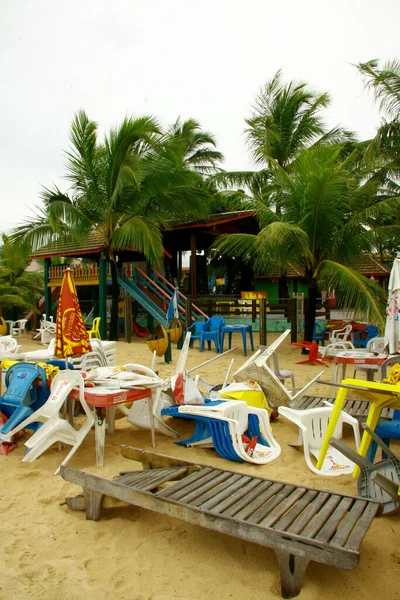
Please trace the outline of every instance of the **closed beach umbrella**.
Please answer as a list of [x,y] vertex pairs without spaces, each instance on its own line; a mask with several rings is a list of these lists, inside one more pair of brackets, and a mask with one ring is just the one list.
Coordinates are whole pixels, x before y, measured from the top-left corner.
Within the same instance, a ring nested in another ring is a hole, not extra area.
[[168,310],[167,314],[167,318],[168,320],[172,320],[174,318],[179,318],[178,301],[178,291],[176,288],[173,294],[170,301]]
[[397,257],[394,260],[389,280],[388,293],[388,298],[386,308],[386,320],[385,335],[389,340],[389,354],[400,353],[400,253],[397,253]]
[[72,276],[72,270],[69,268],[64,271],[61,287],[56,319],[56,333],[55,356],[60,358],[75,357],[80,356],[92,350],[87,331],[83,321],[75,286]]

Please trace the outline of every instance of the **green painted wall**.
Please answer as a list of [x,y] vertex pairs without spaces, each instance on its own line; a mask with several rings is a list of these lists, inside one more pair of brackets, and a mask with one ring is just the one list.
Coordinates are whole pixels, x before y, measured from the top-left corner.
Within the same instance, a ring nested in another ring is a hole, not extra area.
[[[279,286],[278,281],[274,281],[270,279],[256,279],[255,287],[256,291],[266,291],[268,298],[269,302],[274,303],[278,303],[279,293]],[[304,297],[307,298],[308,296],[308,287],[306,282],[302,280],[297,280],[297,293],[304,293]],[[289,282],[289,289],[291,297],[294,292],[294,286],[295,280],[291,279]]]
[[278,297],[278,282],[275,282],[269,279],[256,279],[255,286],[257,291],[266,291],[269,302],[275,302]]

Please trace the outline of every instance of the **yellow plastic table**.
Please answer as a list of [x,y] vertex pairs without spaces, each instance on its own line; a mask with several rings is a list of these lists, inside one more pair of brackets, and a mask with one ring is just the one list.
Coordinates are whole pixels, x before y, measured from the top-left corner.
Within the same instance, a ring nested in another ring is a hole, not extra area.
[[[337,395],[332,413],[322,445],[317,464],[317,469],[321,469],[325,457],[329,446],[329,440],[334,435],[334,431],[341,411],[345,402],[349,389],[356,390],[364,400],[370,401],[371,406],[368,413],[367,424],[371,430],[375,430],[381,415],[382,410],[387,407],[400,408],[400,385],[386,384],[385,383],[346,378],[342,381],[342,385],[350,387],[341,387]],[[359,450],[359,454],[364,457],[366,456],[371,442],[371,436],[365,431],[364,431]],[[359,467],[355,466],[353,473],[353,477],[357,478],[359,475]]]

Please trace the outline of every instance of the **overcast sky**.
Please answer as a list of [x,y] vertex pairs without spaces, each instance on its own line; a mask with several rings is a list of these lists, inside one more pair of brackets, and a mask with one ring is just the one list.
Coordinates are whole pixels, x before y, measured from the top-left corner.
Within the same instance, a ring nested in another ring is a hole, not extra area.
[[381,118],[354,65],[375,58],[385,60],[399,57],[400,4],[398,0],[289,0],[283,1],[253,0],[0,0],[0,112],[2,120],[0,131],[1,232],[20,224],[38,202],[41,185],[51,186],[53,182],[66,190],[63,150],[68,149],[70,124],[76,110],[83,108],[99,125],[102,134],[126,116],[155,115],[165,127],[180,117],[197,119],[205,129],[213,133],[225,158],[225,169],[246,169],[252,165],[243,138],[244,121],[261,86],[281,68],[285,78],[307,81],[313,89],[331,94],[332,103],[326,114],[328,126],[339,124],[357,133],[360,138],[372,137]]

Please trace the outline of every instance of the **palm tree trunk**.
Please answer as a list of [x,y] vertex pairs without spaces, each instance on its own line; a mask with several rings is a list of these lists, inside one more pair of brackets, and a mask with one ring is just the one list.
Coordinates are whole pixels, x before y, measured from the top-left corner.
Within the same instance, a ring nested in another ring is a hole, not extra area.
[[112,285],[112,296],[111,315],[110,330],[109,339],[114,341],[118,341],[118,310],[119,288],[117,276],[117,266],[115,260],[111,259],[110,262],[111,267]]
[[317,300],[317,288],[315,284],[315,281],[311,280],[308,286],[308,297],[305,309],[305,341],[311,342],[313,334],[315,319]]

